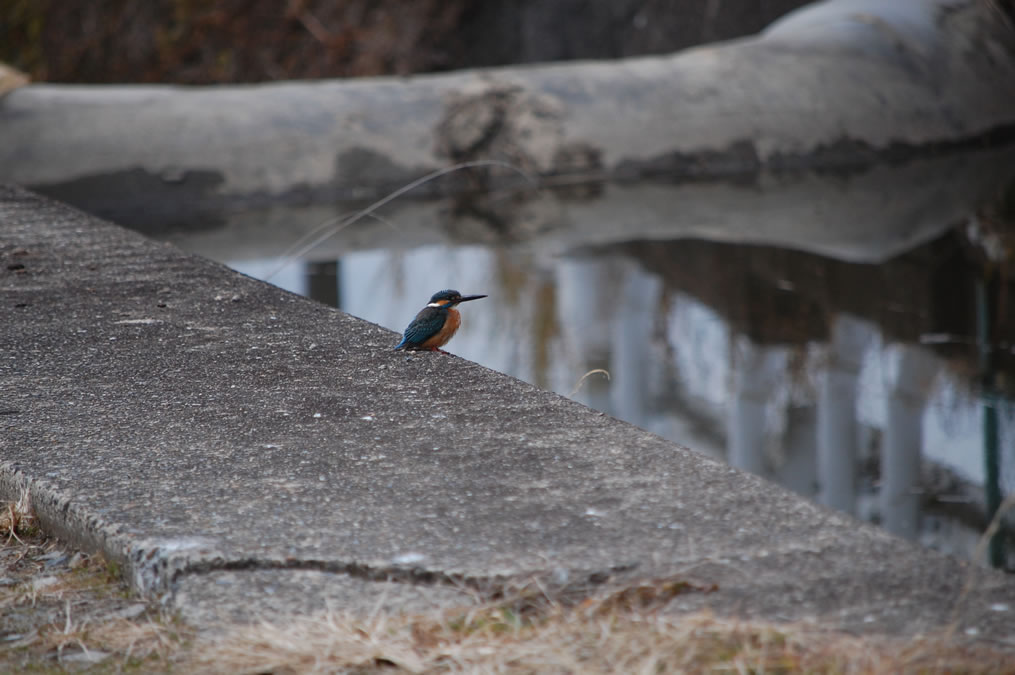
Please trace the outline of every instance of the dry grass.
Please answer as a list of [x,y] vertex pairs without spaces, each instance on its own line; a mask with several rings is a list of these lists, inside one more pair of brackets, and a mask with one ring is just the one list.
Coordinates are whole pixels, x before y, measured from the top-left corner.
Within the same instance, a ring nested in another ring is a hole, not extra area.
[[167,670],[170,666],[169,654],[179,652],[187,636],[185,629],[130,596],[116,568],[101,557],[66,551],[58,542],[48,539],[40,532],[26,494],[18,502],[4,505],[0,512],[0,575],[5,580],[0,586],[0,672],[79,672],[83,671],[116,672],[129,668],[150,672]]
[[194,653],[181,664],[187,672],[273,673],[277,675],[312,673],[562,673],[686,673],[709,672],[764,673],[897,673],[912,672],[1015,673],[1011,655],[929,638],[917,640],[863,639],[799,624],[792,625],[723,619],[704,612],[678,616],[660,613],[656,600],[664,601],[665,591],[644,602],[647,585],[640,585],[632,595],[630,587],[587,600],[571,608],[547,601],[540,607],[507,603],[421,615],[379,615],[366,619],[335,613],[239,627],[197,644]]
[[151,670],[169,670],[169,655],[178,651],[181,645],[181,632],[170,622],[148,617],[140,620],[113,618],[102,620],[87,619],[75,621],[68,610],[64,624],[57,622],[46,626],[35,634],[32,640],[17,644],[55,664],[76,663],[104,663],[105,667],[121,669],[130,666],[136,667],[146,663]]
[[112,578],[101,560],[87,558],[72,569],[49,574],[15,586],[0,588],[0,614],[4,643],[0,651],[0,670],[19,671],[31,665],[37,668],[45,665],[47,671],[62,672],[67,665],[96,664],[117,669],[144,664],[160,671],[169,667],[168,655],[177,651],[186,637],[186,630],[149,609],[129,614],[130,618],[121,615],[124,609],[130,609],[131,602],[123,592],[122,583]]
[[31,536],[38,532],[38,525],[31,507],[30,495],[27,490],[23,490],[18,500],[5,504],[0,514],[0,536],[4,537],[9,544],[11,539],[21,542],[19,535]]
[[217,634],[195,637],[191,631],[149,608],[124,616],[123,610],[139,604],[129,597],[116,569],[98,557],[75,554],[66,562],[50,566],[59,547],[39,534],[26,498],[0,511],[4,573],[21,582],[0,586],[0,671],[73,672],[299,673],[552,673],[688,673],[711,672],[762,673],[1015,673],[1013,656],[980,644],[969,645],[949,633],[908,640],[879,637],[857,637],[802,623],[788,624],[721,618],[706,612],[678,615],[664,611],[682,593],[712,591],[675,577],[629,583],[607,590],[573,587],[549,593],[535,581],[511,590],[509,597],[473,606],[421,614],[376,613],[369,617],[334,612],[228,627]]

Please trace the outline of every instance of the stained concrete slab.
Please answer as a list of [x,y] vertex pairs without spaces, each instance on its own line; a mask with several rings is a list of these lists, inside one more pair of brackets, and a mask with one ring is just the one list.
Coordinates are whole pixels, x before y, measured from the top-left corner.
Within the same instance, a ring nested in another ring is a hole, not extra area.
[[[1015,581],[995,572],[926,551],[591,409],[450,355],[393,353],[394,333],[10,186],[0,192],[0,439],[0,497],[12,498],[26,488],[46,529],[121,562],[135,588],[198,621],[218,621],[256,606],[272,612],[305,611],[330,593],[349,609],[375,608],[394,582],[414,591],[406,603],[456,604],[463,588],[483,593],[537,576],[552,590],[649,577],[679,576],[716,591],[684,594],[672,606],[673,611],[707,606],[721,612],[788,620],[811,619],[849,630],[910,635],[951,627],[1009,646]],[[495,298],[471,311],[497,311]]]

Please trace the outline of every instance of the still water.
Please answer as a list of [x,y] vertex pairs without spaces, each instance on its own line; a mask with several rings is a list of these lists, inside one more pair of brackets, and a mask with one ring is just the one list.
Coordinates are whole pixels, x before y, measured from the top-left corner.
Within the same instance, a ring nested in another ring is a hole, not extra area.
[[[173,232],[165,237],[190,250],[399,332],[435,291],[445,288],[491,296],[463,306],[463,328],[446,350],[567,396],[698,451],[769,478],[799,493],[942,551],[970,557],[999,501],[1015,490],[1015,291],[1002,261],[1015,229],[1015,156],[1008,148],[843,173],[762,176],[740,183],[648,182],[592,185],[397,203],[336,233],[294,259],[285,252],[300,238],[315,240],[314,227],[364,204],[273,208],[224,216],[212,227]],[[1004,531],[981,555],[998,567],[1015,567],[1011,535]]]

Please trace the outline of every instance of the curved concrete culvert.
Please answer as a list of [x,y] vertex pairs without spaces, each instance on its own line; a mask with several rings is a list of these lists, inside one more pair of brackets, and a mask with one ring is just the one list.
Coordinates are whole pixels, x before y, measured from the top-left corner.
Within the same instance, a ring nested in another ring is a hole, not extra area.
[[921,144],[955,141],[1011,126],[1015,109],[1015,31],[1008,17],[994,3],[975,0],[900,0],[889,3],[873,0],[827,0],[800,9],[779,20],[762,33],[757,44],[827,59],[813,69],[827,79],[826,86],[811,93],[825,95],[828,108],[845,115],[842,119],[855,121],[856,127],[843,129],[848,137],[877,149],[896,144]]
[[[136,171],[164,179],[170,194],[180,184],[170,179],[199,171],[221,177],[222,183],[203,197],[204,205],[287,195],[362,196],[447,164],[450,159],[496,156],[544,174],[635,176],[661,170],[704,178],[766,169],[869,165],[885,155],[896,158],[988,137],[1015,126],[1015,32],[1005,16],[981,0],[903,0],[893,3],[853,0],[831,0],[796,11],[756,37],[692,49],[669,56],[507,68],[412,77],[216,88],[22,86],[0,102],[0,179],[36,186],[54,194],[75,181],[97,179],[87,192],[93,204],[105,200],[125,209],[130,198],[116,178]],[[335,158],[374,157],[366,173],[352,162]]]

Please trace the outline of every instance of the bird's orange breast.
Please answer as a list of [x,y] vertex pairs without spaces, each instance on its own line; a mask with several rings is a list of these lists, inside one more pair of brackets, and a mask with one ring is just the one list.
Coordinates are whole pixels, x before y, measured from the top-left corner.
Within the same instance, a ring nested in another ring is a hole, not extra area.
[[438,349],[448,342],[455,334],[461,325],[461,314],[456,310],[450,307],[447,318],[440,330],[421,344],[420,347],[424,349]]

